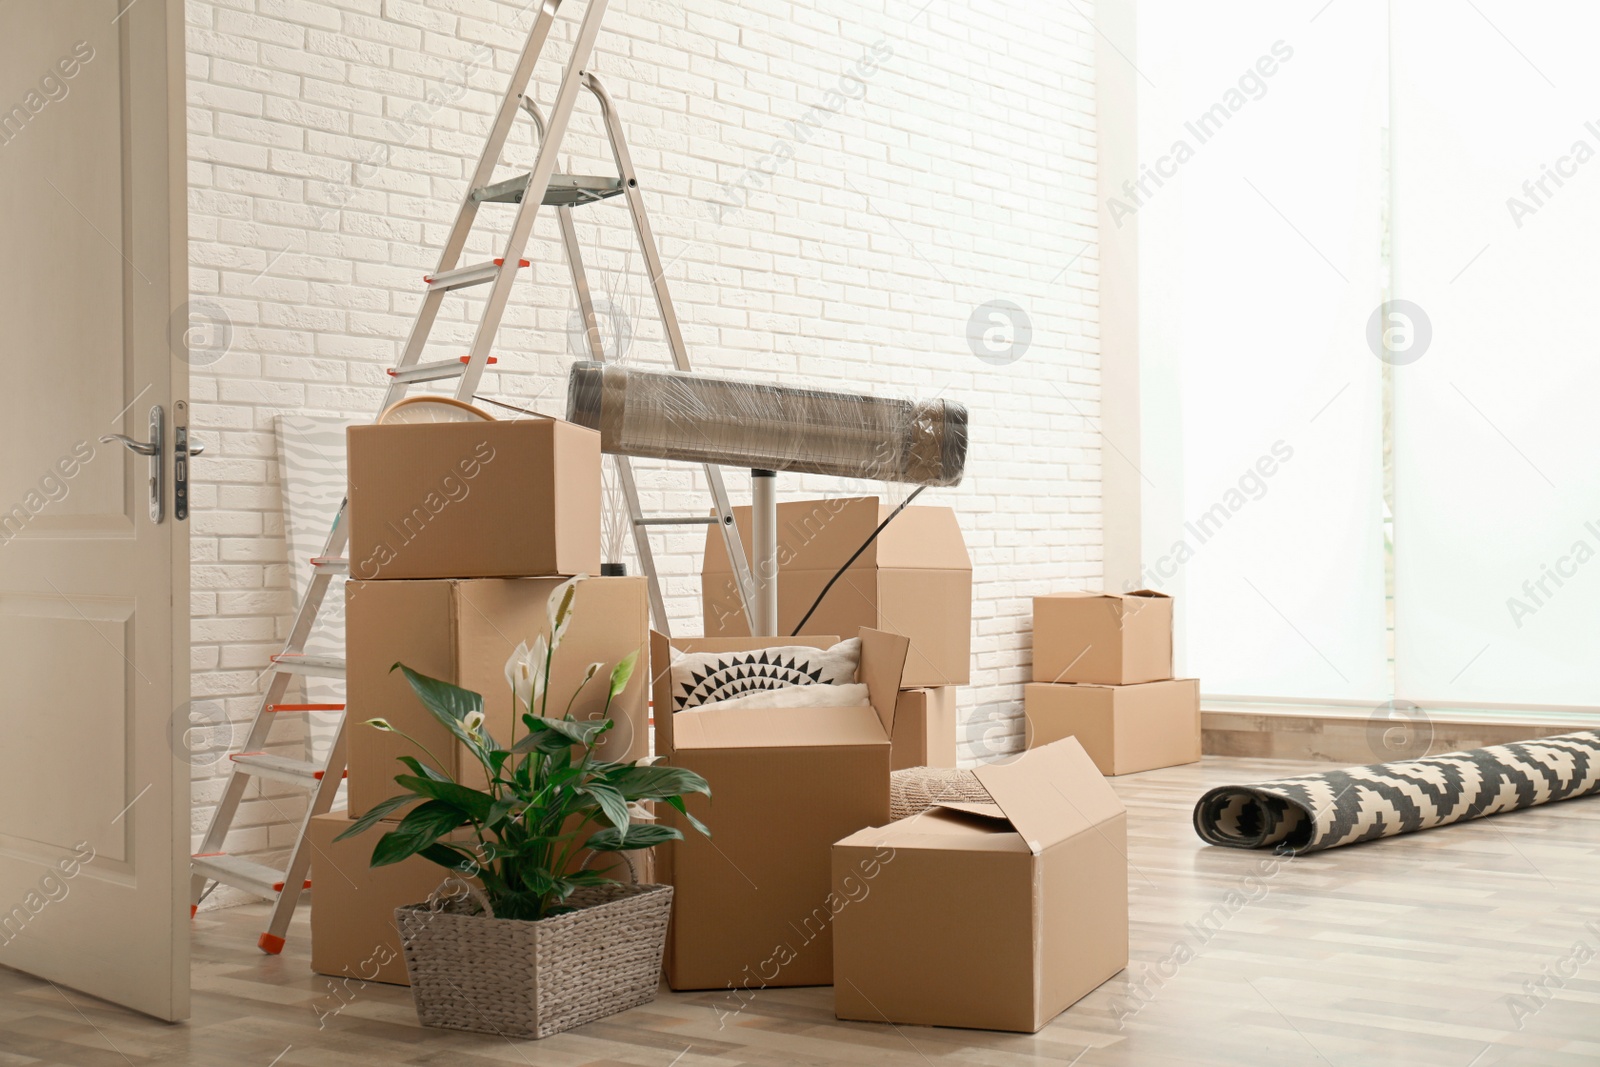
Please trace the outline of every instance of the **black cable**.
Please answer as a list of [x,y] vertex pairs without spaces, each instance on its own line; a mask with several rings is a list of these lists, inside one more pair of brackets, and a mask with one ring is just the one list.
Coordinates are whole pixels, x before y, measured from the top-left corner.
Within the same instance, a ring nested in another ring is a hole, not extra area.
[[522,413],[545,419],[553,419],[557,417],[548,415],[531,408],[523,407],[518,407],[495,400],[488,397],[475,394],[472,399],[508,410]]
[[830,579],[790,635],[798,636],[808,620],[820,605],[836,582],[876,539],[882,532],[927,486],[920,485],[884,519],[856,551]]

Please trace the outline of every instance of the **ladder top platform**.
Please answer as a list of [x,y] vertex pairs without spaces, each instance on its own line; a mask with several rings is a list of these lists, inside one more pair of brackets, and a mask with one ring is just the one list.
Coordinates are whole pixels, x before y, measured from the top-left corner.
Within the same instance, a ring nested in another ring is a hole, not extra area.
[[[567,207],[578,206],[618,195],[624,191],[624,184],[619,177],[558,174],[552,175],[541,204],[548,206]],[[520,203],[524,197],[531,177],[528,173],[471,191],[470,199],[477,202]]]

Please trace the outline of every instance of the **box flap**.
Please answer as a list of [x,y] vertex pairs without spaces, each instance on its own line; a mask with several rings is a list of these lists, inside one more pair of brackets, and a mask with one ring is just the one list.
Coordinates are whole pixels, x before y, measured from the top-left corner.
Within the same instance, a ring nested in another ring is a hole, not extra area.
[[[777,508],[779,558],[781,570],[836,570],[859,549],[895,508],[875,495],[783,502]],[[912,505],[906,508],[858,557],[851,568],[890,567],[896,568],[971,570],[972,564],[955,512],[949,507]],[[702,574],[724,574],[730,569],[724,540],[718,529],[707,526]],[[747,555],[751,544],[751,508],[743,506],[732,509]]]
[[835,848],[852,846],[987,852],[1030,855],[1029,847],[997,805],[954,803],[941,804],[884,826],[864,829],[837,842]]
[[1011,827],[1010,820],[998,805],[972,802],[946,801],[935,804],[935,808],[974,816],[1004,824],[1007,828]]
[[892,738],[895,712],[899,697],[899,691],[910,644],[908,638],[884,631],[863,628],[860,632],[862,645],[858,679],[868,686],[869,699],[876,710],[885,738]]
[[975,775],[1035,854],[1081,833],[1087,832],[1125,812],[1125,807],[1075,737],[1070,737],[1043,747],[1026,751],[1013,761],[974,768]]
[[685,710],[671,716],[675,750],[681,752],[710,749],[811,748],[887,744],[887,738],[872,707],[764,708]]
[[[908,569],[953,570],[972,570],[972,562],[955,512],[951,507],[913,505],[908,507],[885,528],[876,541],[877,552],[876,561],[879,566]],[[883,523],[895,509],[890,504],[879,504],[878,522]]]

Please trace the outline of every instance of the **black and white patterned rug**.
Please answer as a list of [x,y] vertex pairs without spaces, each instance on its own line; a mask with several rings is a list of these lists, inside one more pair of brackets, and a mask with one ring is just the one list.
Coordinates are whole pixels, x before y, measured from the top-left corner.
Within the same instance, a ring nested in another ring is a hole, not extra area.
[[1600,792],[1600,729],[1407,761],[1374,764],[1253,784],[1221,786],[1207,791],[1194,807],[1195,830],[1207,843],[1238,848],[1274,848],[1287,853],[1298,854],[1434,827]]

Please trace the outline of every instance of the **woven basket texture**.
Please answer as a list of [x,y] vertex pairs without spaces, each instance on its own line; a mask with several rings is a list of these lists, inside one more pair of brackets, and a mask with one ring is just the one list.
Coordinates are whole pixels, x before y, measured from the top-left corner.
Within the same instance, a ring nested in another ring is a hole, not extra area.
[[900,820],[920,813],[942,802],[993,803],[991,796],[971,771],[941,768],[916,767],[892,772],[890,798],[891,820]]
[[569,902],[579,910],[536,921],[493,918],[470,898],[447,899],[437,908],[424,904],[404,906],[395,910],[419,1021],[425,1025],[511,1037],[542,1038],[652,1001],[657,993],[672,898],[672,886],[611,884],[574,891]]

